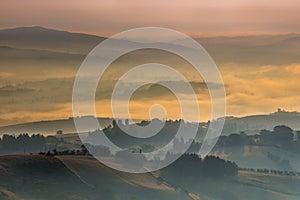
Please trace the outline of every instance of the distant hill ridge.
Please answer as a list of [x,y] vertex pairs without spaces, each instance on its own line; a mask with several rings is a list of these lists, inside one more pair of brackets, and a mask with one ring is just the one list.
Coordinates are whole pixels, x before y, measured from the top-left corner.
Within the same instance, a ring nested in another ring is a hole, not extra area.
[[[19,124],[4,126],[0,127],[0,135],[4,134],[5,133],[14,134],[27,133],[31,134],[35,133],[39,133],[47,135],[52,135],[56,134],[57,130],[63,130],[65,134],[66,133],[75,133],[76,131],[75,125],[72,117],[68,119],[49,120],[43,121],[29,122],[27,123]],[[112,123],[112,119],[110,118],[98,118],[99,124],[103,127],[107,126]],[[86,120],[87,118],[86,129],[88,131],[92,131],[98,128],[99,127],[93,127],[89,122],[88,124],[88,119],[89,117],[87,115]]]
[[[295,49],[300,48],[300,34],[290,33],[289,34],[277,35],[264,35],[236,36],[226,37],[222,36],[212,37],[207,37],[193,38],[197,41],[209,52],[217,63],[233,63],[267,64],[290,64],[300,62],[299,56]],[[86,54],[91,51],[94,47],[106,38],[99,36],[80,33],[76,33],[65,31],[46,28],[39,26],[35,26],[31,27],[19,27],[0,30],[0,46],[7,46],[24,49],[34,49],[55,51],[69,53],[82,54]]]
[[0,30],[0,46],[8,46],[17,48],[28,49],[38,49],[55,51],[80,54],[85,54],[89,52],[92,48],[105,39],[105,37],[98,36],[79,33],[74,33],[70,32],[51,29],[46,28],[38,26],[32,27],[20,27],[8,29]]
[[[291,112],[286,111],[282,110],[278,110],[278,111],[270,114],[260,115],[253,115],[242,117],[226,117],[225,124],[223,131],[223,135],[228,135],[232,133],[238,133],[242,131],[246,132],[248,134],[254,134],[259,133],[260,130],[265,129],[272,130],[274,126],[281,125],[285,125],[290,127],[294,130],[300,130],[300,112],[295,111]],[[22,124],[18,124],[5,126],[0,126],[0,135],[7,133],[13,134],[28,133],[40,133],[48,135],[49,134],[55,134],[57,130],[62,130],[66,133],[75,133],[76,131],[74,123],[73,118],[65,119],[32,122]],[[98,118],[99,123],[103,127],[107,126],[111,124],[113,119],[111,118]],[[88,122],[88,116],[87,121],[86,127],[87,131],[93,131],[99,127],[91,127]],[[207,122],[203,122],[204,125]]]

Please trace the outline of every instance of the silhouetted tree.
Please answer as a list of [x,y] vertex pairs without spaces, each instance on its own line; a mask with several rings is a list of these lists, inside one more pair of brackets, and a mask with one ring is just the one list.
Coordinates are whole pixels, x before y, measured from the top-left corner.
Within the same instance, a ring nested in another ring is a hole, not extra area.
[[298,131],[296,132],[297,138],[297,140],[300,141],[300,131]]
[[283,125],[279,126],[274,127],[273,131],[274,133],[275,138],[276,138],[278,143],[285,145],[289,144],[292,140],[293,141],[294,136],[293,131],[291,128]]
[[81,151],[83,155],[87,155],[88,153],[88,151],[86,147],[84,146],[86,145],[81,145]]

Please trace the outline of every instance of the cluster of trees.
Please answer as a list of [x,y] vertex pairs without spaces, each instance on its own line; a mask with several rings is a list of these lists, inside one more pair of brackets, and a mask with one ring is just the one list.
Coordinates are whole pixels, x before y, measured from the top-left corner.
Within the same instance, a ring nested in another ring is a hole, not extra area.
[[291,176],[300,176],[300,173],[299,172],[287,171],[275,170],[265,169],[261,169],[245,168],[241,168],[238,170],[245,171],[256,172],[268,174],[280,175]]
[[[263,146],[270,146],[279,147],[292,152],[300,153],[300,131],[294,131],[289,127],[281,125],[274,127],[272,131],[266,130],[261,130],[259,134],[253,135],[248,135],[243,132],[239,133],[240,134],[234,133],[228,136],[220,136],[215,147],[215,148],[226,147],[242,146],[246,145]],[[192,153],[199,152],[202,145],[202,143],[195,141],[193,141],[190,146],[187,152]],[[269,156],[272,160],[278,164],[286,166],[290,164],[285,160],[278,159],[271,155]],[[173,144],[178,149],[185,144],[183,140],[178,140]]]
[[81,148],[76,150],[75,149],[69,150],[68,149],[66,150],[59,151],[56,149],[50,150],[52,151],[48,150],[47,152],[40,152],[37,154],[42,155],[50,156],[61,155],[90,155],[90,154],[86,147],[84,146],[86,145],[81,145]]
[[162,177],[169,181],[174,182],[182,181],[195,182],[199,181],[202,178],[206,178],[221,179],[226,177],[230,177],[234,176],[238,174],[238,166],[234,162],[226,161],[218,157],[214,156],[208,156],[203,159],[201,159],[198,155],[194,154],[184,154],[177,160],[166,168],[162,169]]
[[[157,119],[153,119],[152,121],[142,121],[134,125],[130,124],[126,119],[124,124],[121,120],[113,120],[112,125],[107,127],[102,130],[108,138],[115,144],[120,147],[124,149],[126,148],[139,147],[143,146],[143,152],[149,152],[157,148],[164,146],[170,142],[175,136],[178,130],[180,125],[182,125],[181,127],[184,132],[191,132],[191,130],[197,129],[199,135],[203,135],[200,128],[198,130],[196,124],[189,123],[182,120],[173,120],[161,121]],[[162,126],[162,129],[158,133],[151,137],[145,138],[140,138],[129,135],[126,132],[137,132],[135,125],[142,127],[147,126],[151,122],[158,127]],[[89,134],[87,141],[93,145],[95,145],[93,142],[101,139],[101,132],[98,130],[95,131],[90,133]],[[125,132],[122,130],[127,130]]]
[[[142,144],[146,144],[154,146],[163,146],[171,141],[174,137],[179,127],[180,123],[181,122],[177,120],[175,121],[166,121],[163,127],[155,136],[147,138],[139,138],[131,136],[124,132],[124,127],[129,132],[135,132],[136,130],[133,125],[124,124],[120,122],[116,122],[114,119],[113,124],[114,125],[103,130],[107,137],[113,142],[117,145],[122,148],[129,148],[133,146],[141,146]],[[150,122],[151,121],[140,121],[142,122],[135,124],[142,127],[147,126]],[[154,123],[158,126],[162,125],[163,123],[162,121],[158,120],[153,120]]]
[[96,146],[92,145],[86,143],[86,144],[80,146],[80,148],[74,149],[70,149],[60,150],[54,149],[46,151],[42,151],[37,154],[50,156],[57,155],[90,155],[107,157],[111,156],[111,153],[108,147],[103,146],[99,145]]
[[253,135],[247,135],[243,132],[239,134],[235,133],[228,136],[221,136],[218,141],[217,146],[221,147],[224,146],[232,146],[251,145],[272,146],[285,148],[286,149],[297,152],[300,152],[300,132],[298,131],[294,135],[294,131],[289,127],[282,125],[274,127],[272,131],[266,130],[261,130],[259,134]]
[[10,135],[4,134],[0,140],[0,150],[1,154],[8,153],[19,153],[38,152],[42,150],[43,150],[44,146],[46,143],[46,138],[42,135],[39,134],[30,136],[27,134],[21,134],[17,136]]
[[37,153],[42,151],[46,151],[55,149],[60,143],[64,142],[53,136],[48,136],[46,137],[40,134],[34,134],[30,136],[29,134],[25,133],[17,136],[5,134],[0,139],[0,155],[9,154],[20,154]]
[[[281,147],[291,151],[300,153],[300,131],[295,132],[289,127],[282,125],[274,127],[272,131],[268,130],[261,130],[259,134],[253,135],[248,135],[243,132],[239,133],[234,133],[228,136],[221,136],[218,141],[216,147],[233,146],[253,145],[268,146],[272,146]],[[103,130],[105,134],[111,141],[117,145],[122,148],[126,148],[139,147],[145,152],[150,152],[167,144],[173,139],[179,127],[180,120],[171,121],[166,121],[164,126],[160,132],[154,136],[149,138],[139,138],[133,137],[123,132],[124,128],[125,129],[130,132],[131,130],[131,126],[126,120],[124,125],[121,120],[117,121],[113,121],[113,126],[107,127]],[[186,141],[182,139],[175,139],[173,144],[175,149],[180,150],[185,147]],[[188,151],[190,153],[194,152],[198,152],[201,146],[201,143],[193,141]],[[91,141],[96,141],[95,136],[99,135],[99,132],[96,131],[90,134]],[[136,124],[140,126],[145,126],[149,124],[149,121],[141,121],[143,122]],[[183,122],[186,132],[189,132],[189,128],[190,124]],[[198,135],[202,134],[200,127],[198,130]],[[157,123],[163,123],[158,121]],[[197,136],[198,139],[201,136]],[[142,144],[148,144],[146,146]]]

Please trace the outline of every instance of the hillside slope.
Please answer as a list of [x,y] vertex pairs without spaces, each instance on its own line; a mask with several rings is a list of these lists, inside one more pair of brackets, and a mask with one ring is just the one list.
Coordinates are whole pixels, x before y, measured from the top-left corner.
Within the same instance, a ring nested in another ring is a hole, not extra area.
[[252,172],[240,172],[237,177],[220,180],[205,179],[197,181],[197,183],[184,183],[184,179],[173,183],[161,181],[159,172],[143,174],[133,174],[118,172],[103,165],[93,158],[88,156],[58,156],[54,157],[31,155],[15,155],[13,156],[0,156],[0,199],[14,199],[18,200],[23,199],[38,200],[63,199],[86,199],[90,200],[95,199],[115,200],[120,199],[130,200],[134,199],[145,200],[151,199],[168,200],[202,199],[207,200],[239,200],[237,199],[280,200],[286,199],[295,200],[299,199],[300,195],[299,189],[300,181],[299,177],[293,177],[263,174]]
[[300,156],[295,153],[286,150],[281,148],[270,146],[263,146],[246,145],[242,146],[236,146],[228,147],[216,148],[210,153],[220,157],[224,159],[232,161],[238,164],[238,166],[242,168],[265,169],[269,169],[285,171],[293,171],[300,172]]
[[27,155],[17,156],[0,156],[0,199],[31,199],[29,200],[40,199],[48,200],[57,199],[105,199],[109,200],[120,199],[172,199],[190,199],[187,195],[175,192],[174,189],[164,185],[158,186],[155,179],[149,174],[140,175],[139,177],[124,174],[120,174],[100,164],[90,157],[54,157]]
[[[5,134],[3,133],[16,134],[25,133],[34,134],[38,133],[46,135],[51,135],[56,134],[57,129],[58,130],[63,130],[65,134],[66,133],[76,133],[76,129],[75,127],[74,120],[71,118],[67,119],[63,119],[53,120],[44,121],[32,122],[21,124],[12,125],[4,126],[0,127],[0,135]],[[105,127],[112,123],[112,119],[110,118],[98,118],[99,124],[103,127]],[[92,126],[87,117],[86,123],[85,128],[86,126],[86,131],[93,131],[99,127]]]

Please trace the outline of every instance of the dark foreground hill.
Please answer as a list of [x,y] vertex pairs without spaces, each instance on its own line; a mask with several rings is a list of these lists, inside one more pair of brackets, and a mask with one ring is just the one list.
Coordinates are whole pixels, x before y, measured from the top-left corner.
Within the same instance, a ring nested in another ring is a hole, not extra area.
[[173,188],[163,185],[158,186],[155,179],[150,174],[138,175],[131,175],[116,172],[100,164],[95,160],[90,157],[82,157],[78,156],[74,157],[26,156],[2,156],[0,159],[0,199],[28,199],[32,200],[37,199],[65,199],[106,199],[104,200],[124,199],[190,199],[186,195],[175,192]]
[[191,183],[180,180],[173,182],[164,181],[159,172],[143,174],[131,174],[118,172],[103,165],[91,157],[87,156],[59,156],[16,155],[12,156],[0,156],[0,199],[26,199],[34,200],[37,199],[49,200],[56,199],[102,199],[109,200],[120,199],[124,200],[141,199],[177,200],[194,199],[214,199],[218,200],[253,199],[276,200],[287,199],[296,200],[300,198],[300,191],[299,193],[300,182],[299,177],[294,177],[264,174],[253,172],[239,172],[238,176],[222,180],[206,179],[200,180],[196,183]]

